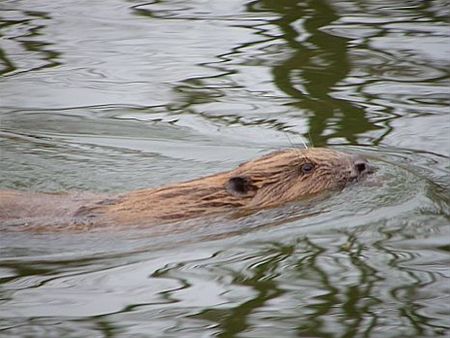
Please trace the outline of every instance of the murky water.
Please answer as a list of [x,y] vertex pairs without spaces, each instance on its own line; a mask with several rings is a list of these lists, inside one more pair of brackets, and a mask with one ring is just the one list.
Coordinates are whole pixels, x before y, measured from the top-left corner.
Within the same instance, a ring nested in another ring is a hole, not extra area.
[[450,7],[447,1],[204,1],[4,1],[0,2],[0,188],[40,191],[73,191],[116,192],[165,184],[228,169],[252,157],[308,139],[316,146],[326,145],[371,156],[378,166],[377,184],[356,184],[328,197],[260,212],[242,219],[188,222],[177,226],[101,233],[0,233],[0,336],[14,337],[427,337],[450,336],[450,79]]

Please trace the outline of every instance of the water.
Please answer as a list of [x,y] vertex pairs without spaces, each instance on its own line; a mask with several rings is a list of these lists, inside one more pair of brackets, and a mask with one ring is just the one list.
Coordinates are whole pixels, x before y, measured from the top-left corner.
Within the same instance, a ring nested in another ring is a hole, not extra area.
[[450,336],[449,276],[450,256],[450,57],[449,3],[445,1],[193,1],[7,1],[0,2],[0,188],[40,191],[70,191],[119,192],[184,180],[227,169],[271,150],[301,144],[304,138],[316,146],[328,146],[369,155],[379,168],[375,182],[365,182],[328,197],[260,212],[245,218],[192,221],[184,224],[129,231],[51,234],[2,232],[0,236],[0,336],[13,337],[435,337]]

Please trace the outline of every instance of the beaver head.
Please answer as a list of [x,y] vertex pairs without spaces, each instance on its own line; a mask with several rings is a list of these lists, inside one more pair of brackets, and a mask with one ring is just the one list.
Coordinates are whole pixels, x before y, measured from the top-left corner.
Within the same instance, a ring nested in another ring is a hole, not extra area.
[[349,182],[357,181],[372,172],[372,168],[362,156],[352,155],[329,149],[317,148],[309,149],[290,149],[274,152],[260,158],[242,164],[234,170],[160,188],[139,190],[123,195],[112,203],[98,203],[85,209],[90,214],[101,215],[106,223],[136,224],[172,221],[196,217],[208,214],[235,211],[252,210],[276,206],[291,201],[334,189],[343,187]]
[[246,206],[258,208],[281,204],[285,202],[313,195],[322,192],[344,187],[347,183],[359,180],[374,171],[366,159],[359,155],[351,155],[330,149],[320,148],[301,149],[289,149],[272,153],[258,159],[241,164],[238,168],[229,173],[230,177],[225,184],[226,191],[237,198],[243,198],[247,200]]

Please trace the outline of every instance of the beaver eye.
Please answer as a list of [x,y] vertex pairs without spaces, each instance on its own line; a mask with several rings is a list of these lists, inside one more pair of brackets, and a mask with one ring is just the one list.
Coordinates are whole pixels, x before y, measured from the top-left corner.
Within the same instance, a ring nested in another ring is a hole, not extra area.
[[306,163],[301,166],[301,170],[304,174],[308,174],[312,172],[313,172],[314,168],[315,168],[313,164],[311,163]]

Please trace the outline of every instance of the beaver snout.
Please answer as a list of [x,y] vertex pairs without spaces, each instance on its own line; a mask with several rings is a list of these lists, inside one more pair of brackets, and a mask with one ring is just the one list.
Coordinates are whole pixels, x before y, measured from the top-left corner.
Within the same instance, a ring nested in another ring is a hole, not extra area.
[[352,171],[351,179],[354,180],[367,175],[370,174],[374,173],[376,169],[376,167],[370,164],[366,158],[361,155],[357,154],[359,155],[352,155],[351,159],[352,163],[353,170]]

